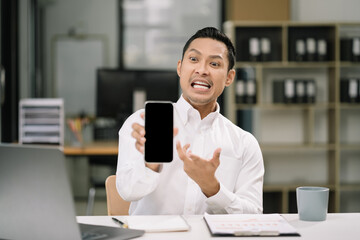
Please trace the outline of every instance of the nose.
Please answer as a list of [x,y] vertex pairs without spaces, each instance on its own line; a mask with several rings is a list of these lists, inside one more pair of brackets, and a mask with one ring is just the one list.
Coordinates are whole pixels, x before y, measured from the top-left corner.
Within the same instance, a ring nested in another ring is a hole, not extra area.
[[208,75],[209,73],[208,65],[207,65],[206,61],[199,61],[196,67],[196,73],[200,75]]

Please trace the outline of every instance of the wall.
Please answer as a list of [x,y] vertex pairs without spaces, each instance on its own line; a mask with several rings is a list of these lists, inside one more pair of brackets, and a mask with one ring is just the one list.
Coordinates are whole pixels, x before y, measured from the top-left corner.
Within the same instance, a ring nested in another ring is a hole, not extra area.
[[51,70],[52,66],[51,55],[51,42],[53,37],[58,34],[67,34],[71,28],[77,29],[85,34],[103,34],[107,36],[109,49],[108,54],[108,67],[118,67],[118,12],[118,0],[112,0],[58,0],[56,1],[52,1],[45,7],[44,22],[43,20],[45,39],[45,67],[46,73],[45,75],[47,84],[47,92],[51,94],[52,90],[51,78],[53,78]]
[[[41,0],[46,7],[44,20],[45,40],[45,77],[47,84],[48,96],[52,91],[52,86],[51,81],[52,77],[51,68],[51,39],[56,34],[66,34],[71,27],[79,27],[85,29],[85,33],[92,34],[107,34],[109,41],[109,59],[108,63],[109,67],[116,67],[118,64],[118,41],[119,37],[118,16],[118,0]],[[360,21],[360,14],[357,13],[360,8],[360,1],[356,0],[291,0],[290,4],[291,20],[296,21]],[[29,0],[23,0],[19,2],[20,16],[20,59],[21,97],[26,97],[30,96],[30,86],[28,85],[30,81],[29,64],[30,66],[29,55],[31,52],[26,41],[30,40],[29,32],[30,26],[28,14],[29,14]]]
[[[53,74],[52,69],[53,65],[51,44],[55,35],[62,34],[67,34],[72,27],[81,33],[87,35],[105,35],[108,40],[108,49],[105,67],[118,67],[118,41],[119,37],[118,12],[118,0],[41,0],[44,4],[44,17],[43,21],[44,35],[44,55],[46,90],[48,97],[53,97]],[[87,196],[88,192],[88,175],[90,171],[86,158],[80,157],[76,158],[68,158],[67,163],[71,180],[73,184],[73,188],[75,197]],[[99,169],[107,171],[104,175],[109,176],[108,169]]]
[[360,22],[360,16],[359,12],[360,6],[360,0],[291,0],[291,20],[296,21],[327,21],[338,22],[355,21]]

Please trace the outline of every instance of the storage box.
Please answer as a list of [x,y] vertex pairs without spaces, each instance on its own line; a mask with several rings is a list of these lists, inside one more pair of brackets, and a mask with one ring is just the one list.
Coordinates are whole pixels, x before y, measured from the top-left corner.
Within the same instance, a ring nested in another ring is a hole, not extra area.
[[256,20],[263,21],[286,21],[290,20],[290,0],[227,0],[226,3],[226,19],[235,21],[237,20],[252,21]]

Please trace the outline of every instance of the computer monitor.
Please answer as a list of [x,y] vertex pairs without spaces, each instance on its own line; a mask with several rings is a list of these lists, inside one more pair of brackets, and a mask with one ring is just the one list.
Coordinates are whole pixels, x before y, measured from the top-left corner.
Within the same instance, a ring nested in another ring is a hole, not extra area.
[[142,91],[146,97],[144,100],[166,100],[176,102],[179,96],[179,83],[176,71],[156,70],[124,70],[116,69],[102,68],[97,70],[97,89],[96,110],[97,118],[106,120],[99,124],[103,126],[95,125],[95,139],[111,138],[112,139],[117,137],[117,132],[123,123],[134,111],[134,94],[138,91]]
[[130,114],[132,110],[132,97],[135,80],[136,79],[135,72],[120,71],[112,69],[99,69],[97,72],[97,85],[96,92],[97,90],[96,109],[96,113],[98,117],[116,118],[122,118],[121,116]]
[[146,100],[159,100],[176,102],[179,97],[179,82],[177,74],[175,71],[152,71],[137,71],[138,76],[137,81],[135,85],[135,89],[141,89],[145,90],[146,94]]

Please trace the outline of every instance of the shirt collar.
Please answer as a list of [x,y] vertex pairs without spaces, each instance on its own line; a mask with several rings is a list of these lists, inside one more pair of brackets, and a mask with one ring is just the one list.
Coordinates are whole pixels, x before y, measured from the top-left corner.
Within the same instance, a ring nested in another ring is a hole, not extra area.
[[[175,105],[177,113],[178,113],[179,117],[185,126],[189,119],[189,115],[194,111],[198,111],[190,105],[184,98],[182,94],[181,96],[178,100]],[[204,121],[210,123],[208,124],[212,124],[215,119],[220,113],[220,107],[218,103],[216,101],[216,109],[215,111],[211,113],[203,119]]]

